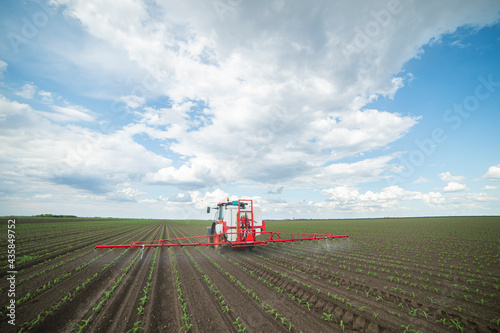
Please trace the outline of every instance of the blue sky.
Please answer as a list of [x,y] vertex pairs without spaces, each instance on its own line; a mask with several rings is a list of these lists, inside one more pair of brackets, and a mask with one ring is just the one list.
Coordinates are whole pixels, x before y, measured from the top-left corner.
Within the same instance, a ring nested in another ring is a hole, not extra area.
[[452,5],[444,1],[353,1],[347,2],[257,1],[93,1],[8,1],[0,4],[0,215],[28,215],[44,213],[101,216],[167,218],[208,218],[203,207],[228,198],[252,198],[262,207],[265,218],[326,218],[449,215],[500,215],[500,112],[500,5],[499,1],[461,2]]

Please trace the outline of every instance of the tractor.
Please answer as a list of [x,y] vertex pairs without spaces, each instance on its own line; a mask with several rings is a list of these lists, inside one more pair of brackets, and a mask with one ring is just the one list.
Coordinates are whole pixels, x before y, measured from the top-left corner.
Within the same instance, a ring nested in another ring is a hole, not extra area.
[[[211,227],[206,227],[209,238],[209,242],[213,243],[213,247],[217,248],[222,245],[230,245],[236,247],[254,246],[258,236],[265,232],[265,221],[262,220],[260,208],[253,205],[253,201],[248,199],[244,199],[232,201],[228,198],[226,202],[219,202],[215,208],[216,213]],[[211,207],[207,207],[207,213],[210,213]]]

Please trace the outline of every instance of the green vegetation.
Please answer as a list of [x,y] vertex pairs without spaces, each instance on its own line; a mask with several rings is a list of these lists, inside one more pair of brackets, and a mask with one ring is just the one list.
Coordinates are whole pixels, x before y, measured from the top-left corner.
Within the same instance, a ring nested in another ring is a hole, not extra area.
[[45,217],[62,218],[77,218],[77,216],[75,215],[64,215],[46,214],[41,214],[37,215],[33,215],[33,217]]

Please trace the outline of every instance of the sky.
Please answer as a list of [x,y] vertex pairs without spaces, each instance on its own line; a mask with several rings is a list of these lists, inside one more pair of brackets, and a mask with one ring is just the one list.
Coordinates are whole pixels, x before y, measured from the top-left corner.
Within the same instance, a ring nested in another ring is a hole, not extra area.
[[488,1],[285,1],[213,0],[206,1],[80,0],[5,0],[0,5],[0,215],[69,214],[83,216],[207,219],[206,208],[220,201],[249,198],[261,207],[264,219],[479,215],[500,215],[500,1]]

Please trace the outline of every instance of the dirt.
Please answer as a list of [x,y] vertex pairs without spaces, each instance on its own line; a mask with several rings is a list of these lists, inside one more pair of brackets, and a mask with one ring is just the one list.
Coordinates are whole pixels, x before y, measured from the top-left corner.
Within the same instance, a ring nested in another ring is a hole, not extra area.
[[[344,240],[334,240],[331,249],[311,242],[265,246],[252,249],[229,249],[215,250],[207,247],[159,248],[151,281],[147,280],[156,248],[145,249],[142,258],[138,258],[99,311],[92,311],[142,249],[116,249],[104,255],[78,272],[74,269],[102,253],[98,250],[82,256],[20,285],[18,291],[22,295],[67,272],[73,273],[53,287],[33,297],[16,308],[16,327],[8,325],[6,316],[0,320],[0,332],[17,332],[22,325],[50,308],[69,293],[74,293],[72,300],[63,304],[28,332],[68,332],[82,324],[87,318],[92,317],[84,332],[127,332],[139,327],[148,332],[183,332],[187,330],[176,284],[173,260],[177,261],[181,286],[191,327],[189,332],[238,332],[238,324],[248,332],[343,332],[376,333],[403,332],[458,332],[452,321],[457,320],[467,332],[499,332],[499,326],[489,322],[488,318],[498,318],[499,305],[496,287],[500,271],[493,266],[489,275],[483,274],[482,279],[473,279],[473,273],[459,268],[460,260],[447,262],[447,271],[443,270],[438,257],[432,259],[407,256],[399,260],[383,255],[372,256],[355,249]],[[161,223],[149,224],[136,230],[144,233],[142,239],[197,235],[202,234],[196,227],[184,227],[167,221]],[[39,272],[61,261],[55,260],[49,264],[26,268],[23,277]],[[142,315],[138,310],[146,282],[150,282],[151,287]],[[76,258],[88,250],[88,245],[72,250],[64,259]],[[88,278],[93,278],[82,290],[75,292],[75,288]],[[205,280],[206,275],[219,292],[214,294]],[[464,303],[463,294],[471,295],[472,301]],[[221,299],[230,310],[226,311],[221,304]],[[104,266],[112,262],[110,267],[101,272]],[[345,242],[333,249],[335,242]],[[128,235],[129,231],[120,234]]]

